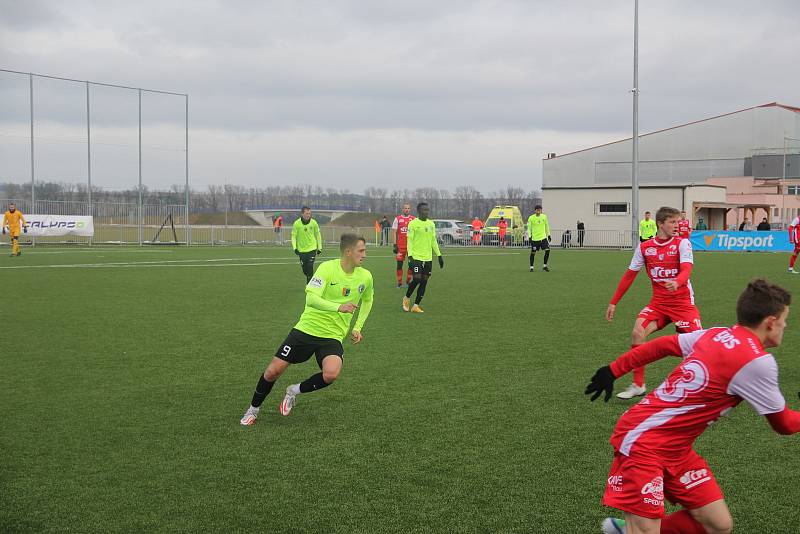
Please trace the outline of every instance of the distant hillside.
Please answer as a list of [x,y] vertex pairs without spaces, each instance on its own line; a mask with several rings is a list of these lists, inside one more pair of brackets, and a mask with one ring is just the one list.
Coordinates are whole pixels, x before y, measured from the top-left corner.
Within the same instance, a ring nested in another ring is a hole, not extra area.
[[[198,213],[190,214],[190,224],[195,225],[208,225],[221,226],[226,223],[226,214],[223,212],[214,212],[210,213]],[[228,212],[227,217],[227,224],[234,226],[259,226],[257,223],[243,212]]]
[[[347,213],[326,224],[329,226],[363,227],[372,228],[376,220],[380,220],[384,214],[366,213]],[[389,215],[390,214],[386,214],[388,219]]]

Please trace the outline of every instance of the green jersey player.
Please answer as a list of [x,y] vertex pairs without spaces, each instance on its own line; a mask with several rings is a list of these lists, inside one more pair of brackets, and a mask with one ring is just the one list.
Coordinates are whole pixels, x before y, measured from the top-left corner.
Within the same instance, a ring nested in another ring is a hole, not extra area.
[[305,205],[301,210],[301,216],[293,224],[291,235],[291,241],[295,254],[299,256],[303,273],[306,275],[307,283],[310,281],[314,272],[314,264],[316,256],[322,254],[322,240],[319,226],[316,220],[312,219],[311,209]]
[[341,258],[321,263],[306,287],[306,306],[298,322],[277,350],[272,360],[259,380],[249,408],[240,421],[241,425],[249,426],[255,423],[261,405],[277,380],[291,364],[303,363],[314,355],[321,372],[313,375],[301,383],[290,385],[280,406],[281,415],[289,415],[295,403],[296,396],[302,393],[309,393],[326,387],[336,380],[342,368],[344,351],[341,343],[347,336],[354,313],[360,311],[350,334],[352,342],[357,345],[363,338],[362,329],[373,305],[373,278],[369,271],[360,266],[366,255],[365,239],[352,234],[343,234],[340,242]]
[[[425,293],[429,277],[432,273],[432,262],[434,253],[438,258],[439,267],[444,269],[444,261],[436,237],[435,223],[429,219],[430,210],[427,203],[422,202],[417,205],[418,218],[411,221],[408,225],[407,241],[408,255],[413,277],[402,303],[402,310],[414,313],[424,313],[419,305]],[[415,303],[411,307],[411,298],[416,290]]]

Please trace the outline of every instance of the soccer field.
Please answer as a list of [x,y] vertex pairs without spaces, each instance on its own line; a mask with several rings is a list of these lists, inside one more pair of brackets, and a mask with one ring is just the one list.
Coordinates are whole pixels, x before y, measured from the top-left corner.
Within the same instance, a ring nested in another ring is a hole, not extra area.
[[[291,367],[264,403],[256,426],[240,427],[258,377],[304,308],[304,278],[292,251],[267,248],[26,248],[21,258],[0,257],[5,312],[0,389],[2,412],[0,488],[0,532],[242,531],[280,533],[421,532],[592,533],[610,511],[599,505],[613,452],[608,440],[615,422],[629,404],[619,401],[589,403],[582,391],[595,369],[627,349],[634,317],[650,296],[649,282],[643,273],[620,304],[613,325],[603,319],[606,305],[630,259],[630,251],[552,251],[550,273],[528,271],[527,251],[445,249],[446,269],[435,269],[423,304],[425,315],[404,314],[400,308],[402,290],[394,288],[394,260],[389,250],[370,248],[365,264],[375,278],[375,304],[359,346],[345,342],[345,366],[337,383],[321,392],[300,396],[289,418],[276,411],[286,386],[317,372],[314,361]],[[726,495],[738,532],[796,532],[799,524],[798,437],[780,437],[745,403],[699,438],[696,449],[708,459]],[[762,275],[800,295],[800,277],[786,274],[787,255],[697,253],[692,280],[705,326],[733,324],[736,297],[749,279]],[[799,407],[800,373],[798,319],[790,315],[783,346],[774,351],[779,364],[782,390],[792,408]],[[679,360],[668,358],[648,368],[648,387],[654,387]],[[320,260],[336,257],[330,246]]]

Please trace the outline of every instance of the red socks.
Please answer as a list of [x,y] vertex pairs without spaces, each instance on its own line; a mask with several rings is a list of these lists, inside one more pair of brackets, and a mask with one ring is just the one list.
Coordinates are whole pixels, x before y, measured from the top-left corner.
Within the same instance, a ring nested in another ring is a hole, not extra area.
[[692,517],[688,510],[682,510],[668,515],[661,520],[661,525],[660,530],[661,534],[706,534],[705,528]]
[[[645,382],[645,367],[638,367],[633,370],[633,383],[638,386],[644,386]],[[641,345],[639,344],[631,344],[631,350]]]
[[789,267],[792,268],[794,267],[796,261],[797,255],[798,254],[792,254],[791,259],[790,257]]
[[396,272],[397,283],[400,284],[402,283],[402,278],[403,270],[401,269],[397,269]]

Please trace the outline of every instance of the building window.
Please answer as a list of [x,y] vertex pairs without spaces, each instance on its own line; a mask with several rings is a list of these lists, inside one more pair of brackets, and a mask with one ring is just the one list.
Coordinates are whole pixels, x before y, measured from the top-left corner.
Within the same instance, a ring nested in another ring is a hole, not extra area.
[[629,204],[625,202],[598,202],[595,206],[595,213],[598,215],[627,215],[629,212]]
[[795,185],[793,186],[787,186],[787,194],[792,195],[800,195],[800,186]]

